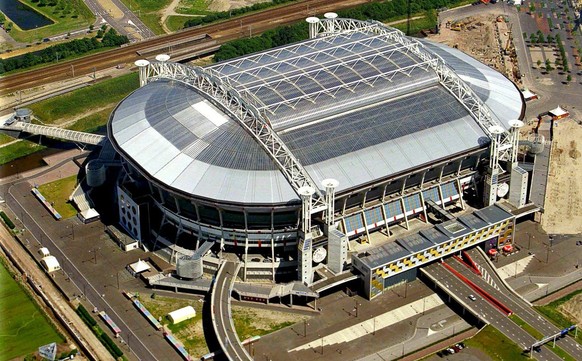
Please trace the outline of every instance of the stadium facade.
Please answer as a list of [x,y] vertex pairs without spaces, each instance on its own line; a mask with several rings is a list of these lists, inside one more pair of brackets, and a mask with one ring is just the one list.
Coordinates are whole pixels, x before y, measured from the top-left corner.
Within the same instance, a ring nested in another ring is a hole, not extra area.
[[[370,232],[400,224],[407,228],[412,218],[419,217],[426,221],[429,206],[443,209],[452,204],[465,208],[462,191],[469,186],[480,192],[485,206],[492,206],[501,194],[518,207],[525,205],[528,175],[516,165],[518,130],[525,111],[524,99],[515,85],[501,74],[457,50],[428,41],[409,38],[399,31],[376,22],[336,18],[335,14],[326,14],[326,19],[308,18],[310,39],[202,68],[174,63],[160,55],[155,62],[139,61],[141,87],[121,102],[113,112],[108,127],[109,140],[122,159],[123,171],[117,186],[120,223],[148,248],[167,252],[172,263],[189,254],[206,242],[212,242],[217,255],[236,255],[243,264],[243,279],[290,277],[311,285],[314,265],[322,261],[335,274],[346,269],[350,237],[369,238]],[[509,192],[499,192],[509,182]]]

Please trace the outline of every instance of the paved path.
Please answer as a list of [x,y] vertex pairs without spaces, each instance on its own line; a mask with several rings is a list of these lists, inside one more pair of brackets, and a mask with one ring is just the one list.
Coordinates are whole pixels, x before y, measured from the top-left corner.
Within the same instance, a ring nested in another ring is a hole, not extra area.
[[440,298],[435,294],[431,295],[415,301],[388,312],[379,315],[356,324],[339,330],[333,333],[296,347],[287,351],[290,352],[311,349],[323,346],[330,346],[336,344],[353,341],[370,334],[376,334],[374,333],[404,320],[419,314],[423,314],[428,310],[435,308],[444,304]]

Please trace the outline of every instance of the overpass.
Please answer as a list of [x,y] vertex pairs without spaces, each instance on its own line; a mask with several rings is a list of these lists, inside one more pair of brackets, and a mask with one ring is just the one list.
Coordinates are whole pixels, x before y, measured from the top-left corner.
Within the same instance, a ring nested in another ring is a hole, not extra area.
[[[497,273],[495,268],[481,249],[473,249],[468,252],[474,261],[491,276],[491,281],[488,282],[469,270],[461,263],[452,259],[446,260],[452,267],[479,286],[486,292],[502,302],[524,321],[537,330],[546,337],[560,333],[562,330],[547,320],[531,307],[532,306],[513,290]],[[567,336],[559,339],[556,344],[576,360],[582,360],[582,347],[571,336]]]
[[[420,269],[422,275],[429,279],[431,283],[449,296],[449,302],[452,298],[463,307],[463,312],[468,311],[482,321],[494,327],[518,345],[522,350],[529,349],[537,340],[521,327],[510,319],[500,308],[481,295],[486,292],[479,286],[482,292],[477,292],[448,268],[444,266],[439,262],[436,262]],[[547,351],[530,356],[543,361],[547,360],[556,361],[561,360],[554,352]],[[469,297],[472,295],[477,295],[473,300]]]
[[211,316],[214,330],[221,348],[228,360],[235,361],[252,361],[252,357],[247,352],[238,337],[232,320],[231,303],[231,294],[237,274],[242,264],[229,261],[224,261],[220,266],[215,278],[211,296]]
[[48,137],[80,143],[94,145],[100,145],[101,143],[106,137],[102,135],[95,134],[77,131],[51,126],[47,126],[29,123],[20,122],[16,122],[11,125],[5,125],[0,126],[0,130],[19,131],[39,135],[43,135]]

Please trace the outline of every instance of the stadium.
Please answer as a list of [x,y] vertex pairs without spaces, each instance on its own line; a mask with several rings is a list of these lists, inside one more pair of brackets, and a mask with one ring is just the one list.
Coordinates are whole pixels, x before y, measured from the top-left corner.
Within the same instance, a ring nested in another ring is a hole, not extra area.
[[[413,220],[427,223],[431,211],[445,215],[450,207],[465,209],[463,194],[469,190],[486,208],[472,216],[484,224],[467,221],[475,233],[500,221],[503,240],[511,239],[511,216],[495,204],[501,195],[519,209],[527,200],[527,173],[517,166],[518,130],[526,108],[520,90],[503,75],[459,51],[438,43],[406,37],[402,32],[377,22],[337,18],[332,12],[323,19],[308,18],[310,37],[303,41],[200,68],[171,62],[168,56],[158,56],[156,61],[138,61],[141,87],[121,102],[114,110],[108,124],[108,137],[124,166],[116,187],[120,224],[147,248],[166,255],[172,263],[197,255],[196,249],[212,250],[212,257],[234,259],[244,264],[241,277],[245,280],[298,280],[309,285],[317,280],[314,271],[320,264],[336,275],[348,269],[353,257],[361,273],[367,272],[349,240],[371,244],[374,232],[382,231],[389,240],[394,228],[408,229]],[[428,241],[424,258],[435,259],[455,249],[428,251],[432,243]],[[407,268],[395,266],[390,277]],[[371,270],[385,267],[376,261]],[[415,265],[424,261],[418,256]]]

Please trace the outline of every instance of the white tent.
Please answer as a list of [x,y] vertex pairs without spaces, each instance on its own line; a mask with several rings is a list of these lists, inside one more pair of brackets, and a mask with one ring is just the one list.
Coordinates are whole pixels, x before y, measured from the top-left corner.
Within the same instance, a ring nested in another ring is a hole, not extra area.
[[61,269],[60,265],[56,258],[53,256],[47,256],[43,258],[42,257],[41,263],[47,272],[50,273]]
[[144,261],[140,259],[138,261],[129,265],[129,269],[132,274],[135,275],[150,270],[151,267]]
[[167,318],[173,323],[171,324],[176,324],[181,322],[195,317],[196,313],[195,309],[191,306],[186,306],[186,307],[170,312],[167,316]]
[[550,111],[549,112],[551,116],[553,116],[554,119],[561,119],[566,117],[569,116],[569,112],[558,106],[558,107]]
[[538,95],[526,89],[522,91],[522,94],[525,100],[528,101],[526,100],[538,99]]

